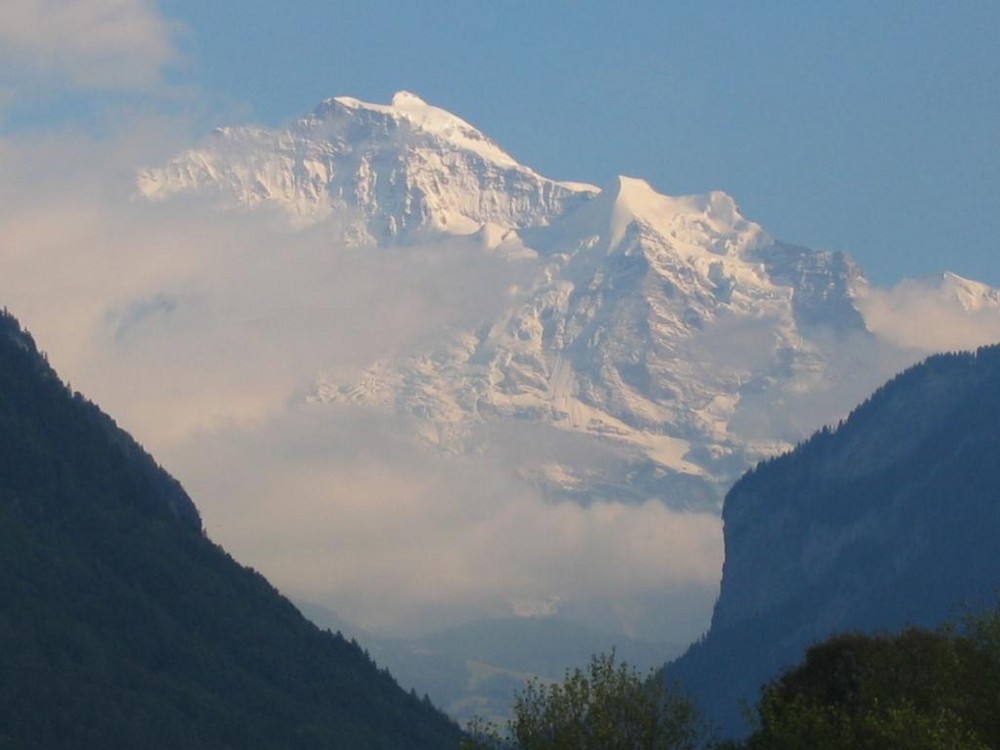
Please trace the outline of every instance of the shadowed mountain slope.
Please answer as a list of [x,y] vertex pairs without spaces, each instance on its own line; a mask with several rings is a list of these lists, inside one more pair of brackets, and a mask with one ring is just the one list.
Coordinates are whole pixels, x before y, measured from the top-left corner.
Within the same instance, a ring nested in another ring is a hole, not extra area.
[[995,553],[1000,531],[1000,460],[1000,346],[963,354],[937,355],[895,377],[852,413],[836,430],[824,429],[789,454],[764,463],[742,477],[727,496],[724,509],[726,556],[720,595],[708,635],[665,671],[670,678],[681,680],[730,734],[741,731],[738,700],[755,701],[758,686],[801,658],[807,646],[841,630],[896,629],[908,624],[930,626],[994,603],[1000,586],[1000,562]]
[[459,729],[430,705],[401,690],[387,672],[379,670],[357,644],[315,628],[258,574],[239,565],[204,536],[196,508],[180,486],[98,408],[64,386],[14,318],[4,313],[0,321],[0,746],[7,748],[314,748],[444,748],[458,746]]

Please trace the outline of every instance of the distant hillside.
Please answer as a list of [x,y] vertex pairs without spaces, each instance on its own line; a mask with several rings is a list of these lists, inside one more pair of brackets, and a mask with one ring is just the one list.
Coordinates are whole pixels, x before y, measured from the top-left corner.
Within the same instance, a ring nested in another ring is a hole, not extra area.
[[379,670],[358,645],[316,628],[254,571],[242,567],[204,536],[197,510],[178,483],[95,406],[65,387],[15,320],[5,312],[0,317],[0,748],[445,748],[458,746],[459,729],[431,706],[400,689],[389,673]]
[[1000,349],[994,345],[972,353],[935,356],[901,374],[880,389],[835,430],[825,429],[790,453],[761,465],[741,478],[727,496],[724,509],[726,556],[721,591],[708,635],[665,670],[670,679],[680,679],[729,733],[742,731],[738,700],[755,701],[760,684],[801,659],[805,647],[843,629],[894,629],[907,624],[930,625],[995,603],[1000,586],[1000,558],[995,554],[1000,525]]
[[621,635],[590,630],[558,617],[517,617],[477,620],[411,639],[381,638],[352,626],[321,606],[299,603],[300,610],[319,626],[339,630],[360,640],[379,663],[388,667],[401,685],[428,695],[452,717],[463,724],[479,717],[502,723],[511,717],[515,693],[524,688],[526,681],[536,677],[546,681],[560,681],[570,669],[587,664],[592,655],[614,651],[618,659],[644,672],[683,652],[683,645],[646,642]]

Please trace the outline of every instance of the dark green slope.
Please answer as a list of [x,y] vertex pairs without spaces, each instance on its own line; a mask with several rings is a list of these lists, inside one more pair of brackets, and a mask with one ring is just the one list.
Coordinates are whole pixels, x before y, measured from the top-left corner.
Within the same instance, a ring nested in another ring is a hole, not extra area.
[[807,646],[846,630],[895,630],[909,625],[930,626],[993,606],[1000,591],[1000,556],[996,554],[1000,531],[1000,346],[969,353],[934,356],[884,385],[835,430],[825,429],[790,453],[763,464],[740,478],[727,496],[724,508],[726,557],[721,588],[708,635],[665,671],[682,682],[729,734],[742,732],[739,701],[755,702],[759,685],[800,660]]
[[260,575],[241,566],[204,536],[197,511],[178,483],[94,405],[67,390],[14,319],[5,314],[0,319],[0,748],[447,748],[458,746],[459,728],[430,706],[405,692],[355,644],[314,627]]

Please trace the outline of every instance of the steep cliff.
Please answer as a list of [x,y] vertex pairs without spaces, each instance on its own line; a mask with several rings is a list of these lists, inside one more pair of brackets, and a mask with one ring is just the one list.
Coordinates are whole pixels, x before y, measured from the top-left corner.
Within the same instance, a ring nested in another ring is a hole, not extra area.
[[709,711],[730,733],[739,731],[739,699],[753,701],[758,685],[800,659],[806,646],[840,630],[896,629],[907,624],[932,625],[993,603],[1000,588],[1000,561],[994,551],[1000,528],[997,491],[1000,474],[1000,347],[987,347],[973,353],[936,356],[892,379],[834,430],[824,429],[787,455],[764,463],[742,477],[727,495],[724,508],[726,558],[721,589],[708,635],[665,671],[694,691]]

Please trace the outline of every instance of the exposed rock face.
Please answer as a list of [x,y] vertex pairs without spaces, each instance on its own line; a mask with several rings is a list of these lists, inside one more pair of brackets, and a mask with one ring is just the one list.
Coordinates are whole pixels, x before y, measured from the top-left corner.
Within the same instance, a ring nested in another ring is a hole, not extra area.
[[738,731],[738,698],[753,701],[759,684],[800,659],[805,647],[838,631],[938,624],[963,612],[994,604],[1000,587],[1000,564],[994,550],[1000,527],[996,489],[1000,483],[1000,347],[989,347],[972,354],[938,355],[896,377],[863,404],[836,430],[822,430],[793,452],[759,466],[738,481],[726,498],[724,510],[726,558],[720,595],[708,636],[666,671],[692,688],[729,731]]

